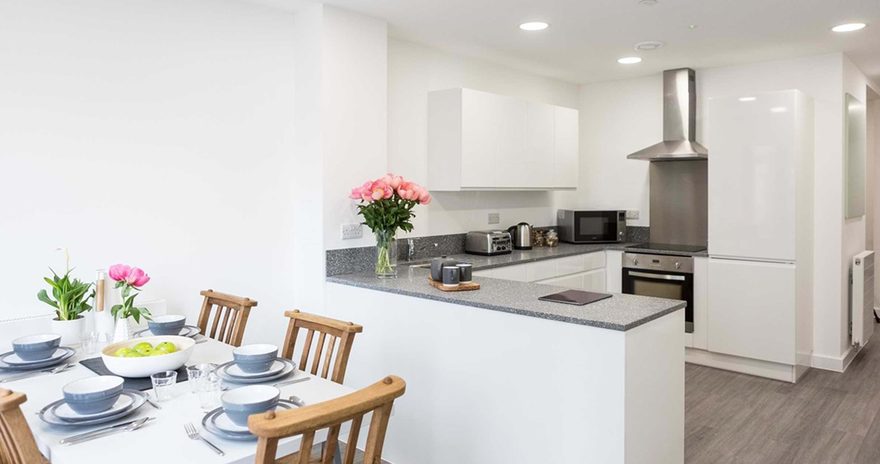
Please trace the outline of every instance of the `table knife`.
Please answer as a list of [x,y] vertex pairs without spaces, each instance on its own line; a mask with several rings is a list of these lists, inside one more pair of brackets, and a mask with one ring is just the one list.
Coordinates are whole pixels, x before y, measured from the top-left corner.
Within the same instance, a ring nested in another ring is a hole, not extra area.
[[4,383],[6,382],[20,380],[43,374],[56,372],[62,372],[72,367],[75,364],[68,364],[64,366],[54,366],[49,368],[26,372],[19,374],[0,379],[0,383]]
[[311,379],[311,377],[302,377],[304,378],[300,378],[279,382],[272,385],[275,387],[277,387],[289,385],[302,382],[307,381]]
[[63,445],[70,445],[115,433],[125,431],[128,427],[138,423],[142,425],[155,419],[152,417],[147,417],[105,427],[88,432],[71,436],[60,440],[59,443]]

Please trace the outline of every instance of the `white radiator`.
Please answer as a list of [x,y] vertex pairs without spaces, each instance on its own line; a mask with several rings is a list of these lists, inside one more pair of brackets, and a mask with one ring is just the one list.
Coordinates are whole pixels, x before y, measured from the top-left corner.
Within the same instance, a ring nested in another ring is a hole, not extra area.
[[850,300],[852,327],[852,338],[853,344],[861,346],[867,344],[874,330],[874,280],[875,276],[874,269],[874,251],[865,251],[853,257],[852,268],[852,282]]

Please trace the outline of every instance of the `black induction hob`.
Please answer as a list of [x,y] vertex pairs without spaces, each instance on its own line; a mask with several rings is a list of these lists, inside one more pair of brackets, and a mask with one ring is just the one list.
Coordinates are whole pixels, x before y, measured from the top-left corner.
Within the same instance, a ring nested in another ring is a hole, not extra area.
[[678,252],[693,253],[706,251],[706,246],[700,245],[684,245],[672,244],[654,243],[650,242],[637,245],[627,246],[626,249],[637,250],[641,249],[650,250],[659,250],[673,252]]

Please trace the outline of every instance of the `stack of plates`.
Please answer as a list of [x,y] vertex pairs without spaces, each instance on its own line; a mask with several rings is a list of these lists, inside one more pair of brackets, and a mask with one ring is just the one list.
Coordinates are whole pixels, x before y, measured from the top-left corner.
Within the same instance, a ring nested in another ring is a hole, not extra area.
[[146,401],[145,394],[138,390],[124,390],[116,402],[109,410],[91,414],[80,414],[72,410],[63,398],[49,404],[38,412],[39,417],[45,422],[52,425],[67,426],[75,426],[96,425],[114,421],[127,416],[137,411]]
[[[196,326],[190,325],[185,325],[181,330],[178,335],[181,336],[193,338],[200,334],[200,328]],[[132,337],[148,337],[155,336],[148,327],[137,331],[133,333]]]
[[[249,432],[247,426],[240,426],[232,422],[225,413],[222,407],[218,407],[205,415],[202,421],[203,428],[213,434],[225,439],[240,441],[247,441],[256,439],[256,437]],[[280,399],[275,411],[291,409],[298,406],[289,400]]]
[[49,358],[33,361],[26,361],[20,358],[15,352],[11,351],[0,355],[0,369],[14,371],[25,371],[49,368],[62,363],[72,357],[75,353],[74,349],[62,346],[56,349],[54,353]]
[[287,376],[295,371],[296,365],[291,361],[285,358],[278,357],[267,371],[256,373],[247,373],[242,370],[232,361],[220,365],[216,368],[216,372],[224,381],[233,383],[244,384],[255,384],[278,380]]

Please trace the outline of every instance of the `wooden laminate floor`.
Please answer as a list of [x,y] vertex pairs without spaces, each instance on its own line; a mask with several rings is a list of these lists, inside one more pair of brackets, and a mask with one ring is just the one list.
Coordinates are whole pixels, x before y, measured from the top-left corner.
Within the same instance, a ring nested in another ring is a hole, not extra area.
[[686,393],[685,462],[689,464],[717,464],[740,463],[756,464],[805,463],[842,463],[880,464],[880,339],[875,338],[855,359],[845,373],[841,374],[812,368],[796,385],[688,364],[686,368]]

